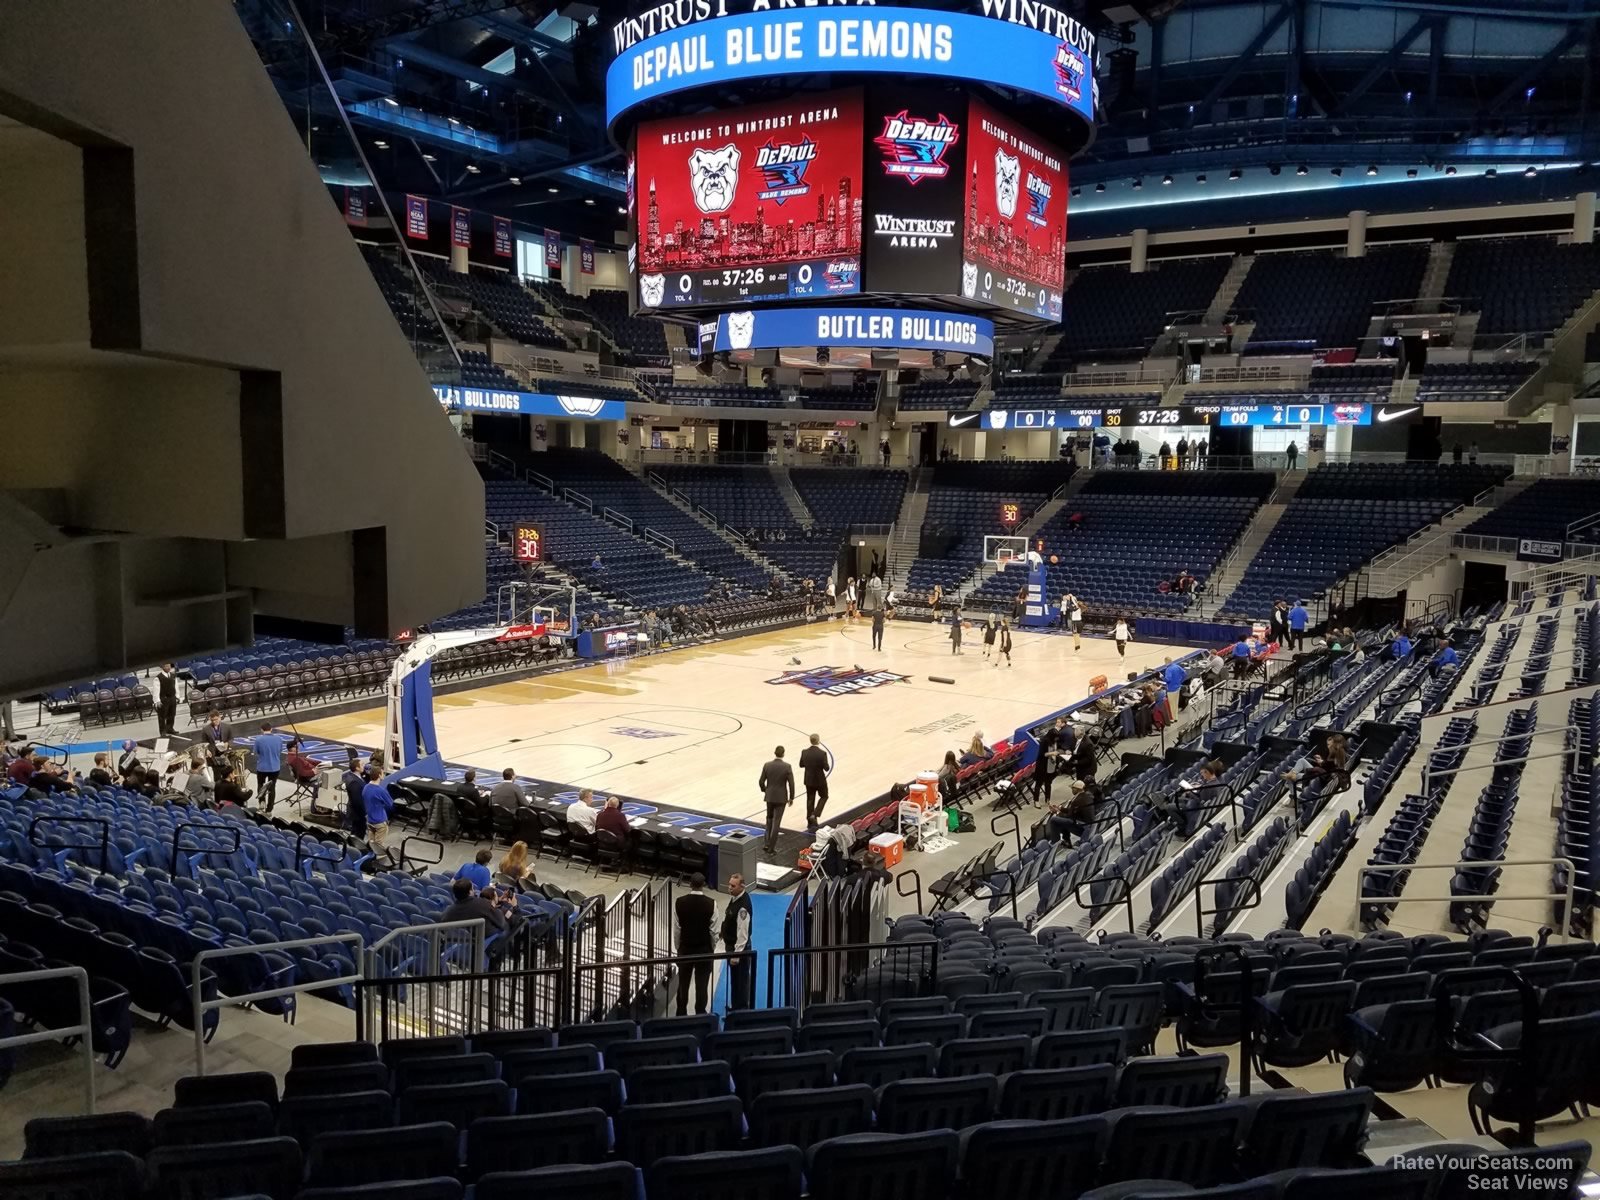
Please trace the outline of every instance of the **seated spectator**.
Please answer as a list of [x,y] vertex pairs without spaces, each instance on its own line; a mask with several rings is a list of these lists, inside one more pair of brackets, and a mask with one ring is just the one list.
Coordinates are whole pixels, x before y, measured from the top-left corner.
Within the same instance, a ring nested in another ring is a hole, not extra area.
[[473,862],[463,864],[456,872],[452,879],[469,881],[477,891],[482,891],[492,885],[492,874],[489,865],[493,857],[493,850],[485,848],[477,851]]
[[[200,746],[191,747],[186,764],[187,774],[183,789],[185,797],[190,804],[197,806],[208,806],[214,801],[215,783],[213,773]],[[174,761],[174,770],[184,760]]]
[[575,801],[567,808],[565,816],[569,825],[584,833],[593,834],[597,827],[597,813],[592,804],[593,793],[591,789],[585,788],[580,791]]
[[304,753],[301,742],[297,737],[289,742],[286,759],[286,764],[296,785],[311,784],[311,800],[314,808],[320,787],[316,762]]
[[595,826],[597,830],[607,830],[625,841],[630,831],[628,820],[621,807],[621,798],[612,795],[606,801],[603,807],[595,817]]
[[35,754],[30,758],[31,772],[27,780],[27,787],[35,791],[46,794],[54,792],[69,792],[76,791],[76,786],[70,778],[66,776],[56,764],[47,761],[43,755]]
[[231,764],[225,762],[215,768],[216,782],[214,790],[215,800],[219,808],[223,811],[244,809],[251,794],[249,790],[241,787],[236,778],[236,772]]
[[1460,658],[1448,639],[1440,641],[1440,648],[1434,656],[1431,665],[1432,673],[1436,675],[1445,670],[1453,670],[1459,667]]
[[959,761],[959,766],[964,768],[974,763],[984,761],[991,757],[992,752],[986,748],[982,740],[981,733],[975,733],[967,749]]
[[453,902],[444,909],[438,920],[442,923],[480,919],[486,923],[485,935],[503,931],[507,928],[507,915],[515,905],[515,898],[491,889],[492,899],[482,894],[475,894],[472,882],[464,878],[456,878],[451,885]]
[[1060,839],[1063,843],[1070,844],[1073,836],[1081,834],[1086,824],[1093,820],[1094,808],[1100,797],[1100,789],[1095,783],[1074,779],[1070,785],[1066,801],[1049,804],[1050,813],[1045,822],[1047,836]]
[[1402,661],[1409,660],[1413,652],[1413,645],[1409,637],[1403,631],[1397,635],[1392,644],[1392,654],[1395,659]]
[[509,767],[503,770],[501,782],[497,783],[490,791],[489,796],[490,803],[495,807],[514,813],[527,802],[520,787],[515,781],[515,770]]
[[526,842],[520,840],[513,843],[499,865],[498,872],[502,879],[511,881],[519,890],[536,885],[535,874],[528,862],[528,847]]
[[110,769],[110,758],[108,752],[99,752],[94,755],[93,765],[89,774],[89,781],[96,786],[107,787],[114,785],[115,779]]
[[27,742],[17,747],[7,766],[7,778],[11,784],[27,785],[33,773],[33,746]]

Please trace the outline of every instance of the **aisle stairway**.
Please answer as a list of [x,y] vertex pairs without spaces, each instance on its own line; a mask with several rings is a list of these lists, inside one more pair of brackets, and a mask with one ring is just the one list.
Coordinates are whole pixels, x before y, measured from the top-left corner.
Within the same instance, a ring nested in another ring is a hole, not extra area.
[[894,532],[887,550],[887,568],[890,586],[897,590],[904,590],[908,570],[918,554],[922,527],[928,504],[927,474],[920,469],[913,471],[894,525]]
[[786,469],[776,465],[770,465],[769,469],[776,487],[786,504],[797,525],[803,528],[811,528],[816,521],[793,484]]

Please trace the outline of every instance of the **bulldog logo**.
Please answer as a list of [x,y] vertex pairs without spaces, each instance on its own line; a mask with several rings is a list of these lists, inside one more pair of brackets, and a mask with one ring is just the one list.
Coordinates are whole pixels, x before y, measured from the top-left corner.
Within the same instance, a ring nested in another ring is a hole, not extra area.
[[976,291],[977,277],[977,265],[972,263],[963,263],[962,272],[962,291],[964,296],[968,298],[974,297]]
[[1019,191],[1020,165],[1017,157],[997,148],[995,155],[995,184],[996,202],[999,214],[1009,220],[1015,215]]
[[728,313],[727,321],[728,339],[731,348],[735,350],[748,349],[752,343],[756,313],[748,311]]
[[665,279],[664,274],[648,274],[640,276],[639,281],[641,302],[643,306],[652,308],[660,305],[664,297],[664,289]]
[[700,211],[709,214],[728,211],[734,200],[741,154],[737,146],[730,144],[718,150],[695,149],[689,157],[690,182],[694,200]]

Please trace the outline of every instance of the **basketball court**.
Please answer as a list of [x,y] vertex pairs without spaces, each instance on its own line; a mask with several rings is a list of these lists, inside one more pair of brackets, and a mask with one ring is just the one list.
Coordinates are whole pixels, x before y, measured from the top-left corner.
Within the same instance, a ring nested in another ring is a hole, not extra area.
[[[872,651],[869,623],[847,625],[837,621],[604,663],[435,697],[434,708],[440,749],[445,759],[495,773],[508,766],[517,773],[759,824],[765,810],[756,783],[761,766],[780,743],[792,763],[815,731],[834,757],[830,811],[838,815],[922,769],[936,769],[946,750],[962,751],[979,731],[987,744],[1087,694],[1089,679],[1104,674],[1112,682],[1187,652],[1185,647],[1132,643],[1122,661],[1109,639],[1087,638],[1075,653],[1069,635],[1015,631],[1012,668],[984,660],[980,626],[964,629],[963,654],[952,656],[947,625],[890,621],[881,653]],[[382,738],[383,709],[375,708],[300,724],[302,733],[373,746]],[[803,822],[804,806],[795,807],[791,828]],[[953,678],[954,685],[931,682],[930,675]]]

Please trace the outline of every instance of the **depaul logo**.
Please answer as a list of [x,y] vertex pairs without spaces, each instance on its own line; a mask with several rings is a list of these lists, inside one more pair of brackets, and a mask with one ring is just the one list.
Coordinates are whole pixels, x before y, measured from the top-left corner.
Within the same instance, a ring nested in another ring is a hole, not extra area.
[[824,273],[824,281],[828,291],[847,291],[854,290],[859,272],[859,264],[853,261],[844,261],[834,260],[827,263]]
[[907,680],[908,676],[886,671],[868,671],[857,668],[849,669],[827,666],[786,672],[778,678],[766,680],[770,685],[798,684],[814,694],[825,695],[848,695]]
[[799,142],[777,142],[770,140],[757,151],[756,166],[763,174],[763,187],[758,193],[758,200],[772,200],[781,206],[789,199],[804,196],[812,189],[803,181],[807,170],[816,157],[817,147],[808,136],[804,136]]
[[1070,101],[1075,102],[1081,100],[1083,81],[1088,74],[1088,65],[1083,51],[1068,43],[1064,42],[1059,45],[1053,63],[1056,74],[1056,86],[1058,91]]
[[925,178],[945,178],[951,168],[945,160],[946,151],[959,140],[959,127],[941,113],[936,120],[912,117],[903,109],[899,114],[885,118],[884,132],[874,140],[883,155],[885,174],[904,178],[913,185]]
[[1052,191],[1051,183],[1029,171],[1026,181],[1026,191],[1028,199],[1028,208],[1024,216],[1028,222],[1041,227],[1047,225],[1046,210]]

